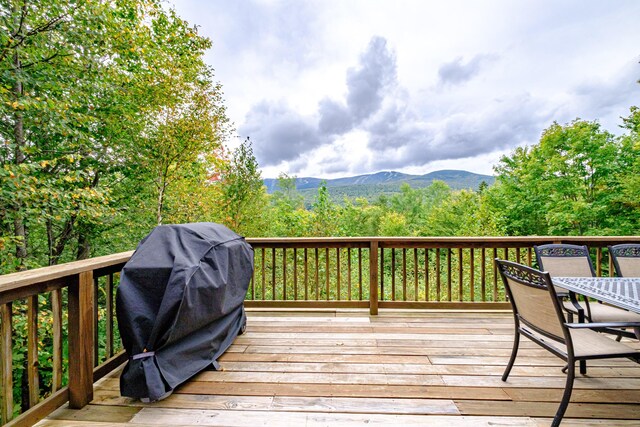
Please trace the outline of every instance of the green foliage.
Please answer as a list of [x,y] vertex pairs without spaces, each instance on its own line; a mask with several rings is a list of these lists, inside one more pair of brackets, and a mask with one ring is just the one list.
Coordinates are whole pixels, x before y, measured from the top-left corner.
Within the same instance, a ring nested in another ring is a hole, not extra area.
[[[0,13],[0,274],[131,249],[156,225],[165,222],[216,221],[245,236],[473,236],[496,235],[640,235],[640,109],[633,106],[621,125],[625,133],[619,138],[602,129],[597,122],[577,120],[565,125],[553,123],[534,146],[518,148],[496,166],[496,184],[475,183],[479,191],[451,188],[442,181],[422,181],[413,186],[396,182],[363,189],[355,186],[334,193],[324,183],[314,192],[297,192],[294,177],[280,176],[278,192],[268,196],[249,139],[230,153],[223,148],[231,132],[222,97],[222,88],[202,58],[212,43],[158,0],[65,1],[61,0],[4,0]],[[351,271],[346,283],[364,280],[346,265],[357,250],[341,249],[335,253],[321,250],[310,255],[308,278],[314,289],[265,287],[263,295],[295,297],[297,291],[318,298],[350,298],[349,290],[322,286],[330,281],[328,265],[340,263],[342,271]],[[444,265],[469,264],[474,252],[425,251],[408,260],[408,281],[425,276],[445,282]],[[46,297],[39,297],[39,367],[43,394],[51,390],[51,305]],[[20,386],[26,354],[26,309],[23,301],[13,304],[15,399],[18,406],[24,391]],[[459,284],[451,288],[403,289],[403,298],[447,299],[444,293],[461,292]],[[396,286],[390,264],[405,263],[406,252],[385,251],[383,280]],[[287,254],[286,276],[294,277],[293,265],[305,262],[301,251]],[[266,270],[257,273],[254,287],[273,277],[272,260],[266,259]],[[399,288],[384,288],[385,298],[398,295]],[[103,332],[106,326],[103,315],[97,327]],[[368,260],[364,259],[364,276],[368,275]],[[454,277],[454,283],[463,283],[465,277]],[[494,292],[492,298],[502,300],[504,295]],[[97,296],[103,308],[104,294]],[[255,296],[264,290],[253,288]]]
[[[530,148],[518,148],[510,157],[504,156],[496,169],[498,176],[497,183],[486,192],[487,201],[498,214],[497,222],[506,233],[512,235],[580,235],[637,234],[640,222],[637,213],[628,207],[629,196],[633,197],[636,172],[633,165],[637,164],[638,150],[633,147],[633,131],[620,139],[601,129],[599,123],[577,120],[564,126],[555,123],[543,133],[540,143]],[[633,114],[625,123],[633,123]]]
[[251,236],[262,236],[266,228],[267,218],[265,214],[267,203],[267,198],[258,165],[254,155],[250,140],[247,138],[233,153],[230,159],[221,165],[220,179],[213,183],[216,191],[216,195],[213,201],[218,207],[214,219],[226,225],[238,233]]
[[322,182],[318,189],[317,197],[312,207],[312,222],[310,232],[312,236],[336,236],[338,228],[336,218],[338,210],[336,206],[331,202],[325,182]]
[[[622,210],[632,217],[627,221],[632,222],[632,218],[640,216],[640,108],[636,107],[631,107],[629,117],[623,119],[623,126],[629,133],[622,137],[621,159],[624,169],[628,171],[620,177],[621,192],[615,198],[615,202],[622,206]],[[635,234],[639,230],[635,228]],[[634,229],[628,230],[633,233]]]
[[403,236],[408,234],[407,232],[408,228],[407,219],[400,213],[391,211],[386,213],[380,218],[379,235],[384,236]]
[[[214,82],[213,70],[203,62],[203,55],[212,43],[156,0],[122,0],[103,2],[48,0],[35,0],[27,2],[7,1],[0,11],[0,179],[0,252],[3,256],[2,272],[82,258],[109,251],[129,249],[163,217],[185,219],[179,203],[205,182],[215,168],[215,158],[229,132],[220,85]],[[127,227],[126,234],[118,229]]]
[[273,193],[270,197],[270,219],[269,234],[274,236],[291,237],[307,235],[311,222],[311,213],[304,208],[303,202],[303,198],[296,189],[295,184],[295,177],[290,177],[283,173],[278,179],[278,186],[280,190]]
[[488,209],[481,195],[471,191],[462,190],[451,194],[437,206],[432,209],[426,219],[424,227],[421,231],[421,235],[430,236],[480,236],[495,235],[499,234],[491,212]]

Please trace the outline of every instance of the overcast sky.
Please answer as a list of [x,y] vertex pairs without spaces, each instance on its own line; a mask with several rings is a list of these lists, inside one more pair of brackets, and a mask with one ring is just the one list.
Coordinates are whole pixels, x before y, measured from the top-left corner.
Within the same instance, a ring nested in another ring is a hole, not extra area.
[[605,129],[619,134],[620,116],[628,116],[630,106],[640,104],[640,1],[633,0],[431,1],[320,0],[316,1],[236,0],[169,0],[182,18],[199,27],[199,33],[212,39],[213,47],[205,57],[223,86],[228,113],[241,140],[249,136],[264,177],[276,177],[281,171],[290,175],[331,178],[390,170],[419,174],[441,169],[462,169],[491,175],[493,165],[517,146],[535,144],[551,122],[567,123],[576,118],[599,121]]

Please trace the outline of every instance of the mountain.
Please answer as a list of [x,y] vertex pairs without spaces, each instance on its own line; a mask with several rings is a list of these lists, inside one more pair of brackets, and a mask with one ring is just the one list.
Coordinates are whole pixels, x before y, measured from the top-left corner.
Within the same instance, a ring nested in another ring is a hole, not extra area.
[[[377,172],[379,173],[332,179],[327,179],[308,177],[296,178],[296,189],[303,194],[310,192],[315,193],[321,182],[325,181],[330,194],[334,197],[338,196],[357,197],[365,197],[369,198],[378,194],[393,193],[400,191],[400,186],[406,182],[413,188],[427,187],[435,180],[443,181],[454,189],[477,189],[481,182],[485,182],[489,185],[493,184],[495,177],[488,175],[482,175],[460,170],[440,170],[421,175],[411,175],[393,171]],[[278,190],[278,179],[264,179],[268,194]]]

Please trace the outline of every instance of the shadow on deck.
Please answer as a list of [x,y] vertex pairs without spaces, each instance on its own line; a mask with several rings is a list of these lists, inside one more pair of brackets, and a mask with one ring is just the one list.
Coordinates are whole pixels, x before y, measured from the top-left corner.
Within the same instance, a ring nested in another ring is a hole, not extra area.
[[[219,426],[349,426],[372,425],[431,426],[548,425],[557,408],[565,383],[561,360],[529,342],[522,343],[516,364],[507,383],[500,380],[511,350],[513,334],[512,313],[497,311],[385,311],[378,316],[371,316],[364,310],[253,310],[249,311],[248,332],[239,338],[221,359],[222,372],[203,372],[179,388],[164,401],[148,405],[119,396],[118,369],[95,384],[93,402],[79,411],[61,407],[37,426],[169,426],[196,425]],[[640,365],[625,359],[589,362],[588,376],[578,376],[563,425],[637,425],[640,418]]]

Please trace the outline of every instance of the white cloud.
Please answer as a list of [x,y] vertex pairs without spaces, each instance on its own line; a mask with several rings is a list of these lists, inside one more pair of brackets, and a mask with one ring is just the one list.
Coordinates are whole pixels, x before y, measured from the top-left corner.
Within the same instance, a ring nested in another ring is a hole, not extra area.
[[515,2],[509,0],[432,2],[421,0],[394,2],[380,0],[254,1],[212,1],[174,0],[177,12],[214,41],[208,58],[224,88],[228,112],[242,136],[250,136],[265,177],[281,173],[328,177],[390,169],[422,174],[438,167],[456,167],[486,173],[492,169],[486,163],[519,145],[534,143],[553,120],[565,123],[577,117],[600,120],[605,128],[615,133],[619,120],[640,97],[638,53],[640,2],[629,0],[603,2],[596,0],[535,0]]

